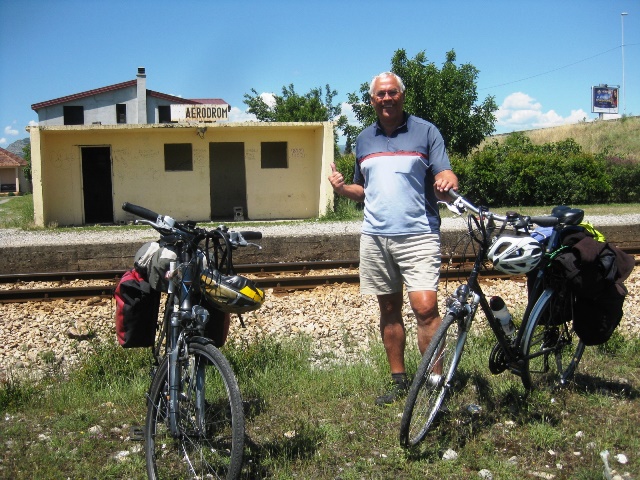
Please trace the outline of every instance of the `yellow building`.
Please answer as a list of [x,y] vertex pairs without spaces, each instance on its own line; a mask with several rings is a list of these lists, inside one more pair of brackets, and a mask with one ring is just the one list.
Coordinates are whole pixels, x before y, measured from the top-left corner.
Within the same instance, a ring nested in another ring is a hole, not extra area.
[[89,125],[43,125],[30,128],[35,222],[39,226],[119,223],[134,219],[120,208],[125,200],[177,219],[198,221],[239,219],[256,220],[313,218],[324,214],[333,201],[333,192],[327,178],[334,158],[333,122],[293,123],[220,123],[93,124]]

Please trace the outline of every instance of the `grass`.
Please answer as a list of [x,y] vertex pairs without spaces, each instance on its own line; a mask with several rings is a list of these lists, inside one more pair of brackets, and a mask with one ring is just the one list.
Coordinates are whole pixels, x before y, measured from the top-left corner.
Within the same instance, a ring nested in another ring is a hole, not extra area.
[[20,196],[14,196],[0,197],[0,228],[16,228],[29,229],[34,227],[34,215],[33,198],[31,194]]
[[[402,403],[379,409],[372,401],[385,387],[387,372],[383,349],[378,344],[358,362],[319,370],[311,367],[309,340],[302,337],[282,342],[266,338],[245,346],[226,346],[223,350],[237,374],[245,402],[248,437],[244,478],[303,478],[332,479],[391,478],[402,479],[423,478],[476,479],[480,470],[489,469],[495,478],[534,478],[532,472],[554,475],[555,479],[601,479],[603,466],[599,453],[607,448],[612,456],[622,452],[630,458],[627,465],[612,464],[619,471],[640,475],[640,439],[636,433],[640,420],[640,340],[613,335],[610,348],[588,347],[573,385],[560,391],[537,391],[527,397],[517,377],[507,373],[492,377],[486,365],[492,342],[488,337],[473,337],[467,346],[459,374],[461,392],[448,404],[449,412],[439,426],[420,446],[410,451],[399,447],[398,432]],[[70,372],[56,372],[36,384],[7,379],[0,387],[0,408],[2,414],[0,477],[16,479],[91,478],[146,478],[142,443],[129,440],[129,426],[144,424],[146,390],[149,382],[149,356],[146,352],[96,344],[95,352]],[[458,454],[455,460],[442,460],[442,454],[450,448]],[[472,404],[480,407],[480,413],[470,413],[467,407]],[[410,364],[416,366],[418,354],[412,349]]]
[[[628,117],[611,120],[588,122],[534,130],[524,132],[531,140],[536,145],[559,142],[568,138],[572,138],[582,147],[584,151],[596,154],[607,152],[618,154],[630,159],[640,160],[640,137],[637,132],[640,127],[640,116]],[[500,134],[490,138],[500,141],[509,134]]]

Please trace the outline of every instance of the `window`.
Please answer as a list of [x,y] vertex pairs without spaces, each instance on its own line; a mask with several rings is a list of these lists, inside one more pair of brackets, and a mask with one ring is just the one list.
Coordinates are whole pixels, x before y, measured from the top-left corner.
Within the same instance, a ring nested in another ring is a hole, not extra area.
[[261,168],[287,168],[287,142],[261,142]]
[[84,115],[83,106],[63,106],[64,125],[84,125]]
[[165,144],[164,147],[165,171],[193,171],[192,150],[192,144],[188,143],[181,143],[179,144]]
[[116,115],[117,123],[120,124],[125,124],[127,123],[126,116],[126,104],[116,104]]
[[158,106],[158,122],[161,123],[171,123],[171,113],[170,106]]

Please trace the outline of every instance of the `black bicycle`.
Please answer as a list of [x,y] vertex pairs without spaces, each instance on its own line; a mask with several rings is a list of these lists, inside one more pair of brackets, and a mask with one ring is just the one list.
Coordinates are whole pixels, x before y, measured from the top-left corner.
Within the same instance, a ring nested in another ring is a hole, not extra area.
[[[489,368],[494,375],[507,370],[520,377],[525,388],[531,389],[552,383],[564,384],[572,377],[583,353],[585,345],[574,332],[572,306],[575,300],[562,278],[558,278],[550,267],[551,260],[562,250],[561,237],[563,230],[579,224],[584,216],[584,211],[563,206],[555,207],[548,216],[525,216],[510,211],[504,216],[498,215],[481,206],[477,206],[450,189],[452,200],[451,209],[460,214],[468,212],[468,244],[472,249],[475,260],[467,278],[446,301],[446,312],[439,327],[423,355],[407,396],[400,427],[400,443],[407,448],[422,441],[438,416],[444,402],[454,391],[454,377],[463,353],[465,343],[478,307],[482,309],[497,341],[490,355]],[[478,282],[479,275],[489,260],[497,270],[512,274],[528,274],[528,302],[519,329],[511,323],[503,324],[491,307]],[[531,233],[536,226],[548,228],[551,232],[542,243],[532,238]]]
[[216,324],[225,320],[225,315],[232,313],[240,314],[261,307],[265,294],[251,281],[234,273],[231,252],[238,247],[250,245],[247,241],[261,238],[260,232],[234,232],[223,226],[208,230],[196,227],[196,222],[180,223],[167,216],[163,216],[139,206],[125,203],[123,209],[144,219],[135,222],[151,226],[161,234],[160,243],[176,254],[167,271],[168,289],[163,316],[153,350],[155,365],[152,375],[144,433],[147,472],[150,479],[182,478],[238,478],[242,469],[245,432],[242,399],[236,378],[230,364],[218,348],[211,332],[225,327]]

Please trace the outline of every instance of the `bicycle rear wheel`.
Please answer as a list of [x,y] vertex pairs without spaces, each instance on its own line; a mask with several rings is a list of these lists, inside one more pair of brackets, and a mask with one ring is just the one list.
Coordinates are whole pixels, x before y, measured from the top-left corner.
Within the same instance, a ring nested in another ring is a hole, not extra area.
[[546,288],[538,299],[531,312],[521,344],[521,353],[524,361],[521,378],[525,388],[529,390],[555,384],[563,385],[571,379],[583,354],[585,346],[574,331],[571,310],[572,295],[568,293],[561,294],[553,288]]
[[191,341],[188,346],[188,356],[181,360],[178,411],[179,437],[174,439],[170,431],[168,415],[169,386],[168,381],[168,355],[161,363],[152,382],[145,426],[145,450],[148,478],[152,479],[183,478],[199,478],[233,479],[238,478],[242,467],[244,443],[244,417],[241,397],[235,376],[228,362],[221,352],[211,344]]
[[451,386],[451,381],[457,369],[466,337],[466,333],[459,328],[459,323],[452,314],[447,314],[432,339],[423,356],[407,396],[400,427],[400,442],[402,446],[407,447],[414,446],[423,440],[435,420]]

